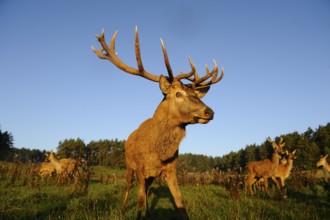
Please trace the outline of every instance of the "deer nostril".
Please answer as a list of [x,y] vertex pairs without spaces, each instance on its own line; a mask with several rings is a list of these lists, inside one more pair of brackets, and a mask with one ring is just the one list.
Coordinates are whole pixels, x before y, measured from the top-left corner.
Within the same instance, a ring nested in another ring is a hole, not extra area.
[[213,118],[214,114],[213,110],[209,108],[206,108],[204,113],[205,115],[206,116],[210,118]]

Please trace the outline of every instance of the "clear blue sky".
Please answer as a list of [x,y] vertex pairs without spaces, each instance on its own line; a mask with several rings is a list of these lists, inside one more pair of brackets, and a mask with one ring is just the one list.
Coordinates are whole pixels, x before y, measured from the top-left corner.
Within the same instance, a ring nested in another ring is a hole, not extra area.
[[165,42],[173,71],[177,74],[181,70],[187,72],[190,68],[187,56],[191,57],[199,73],[205,73],[205,63],[213,68],[213,58],[225,71],[225,76],[221,82],[213,86],[203,101],[215,111],[215,119],[206,125],[191,125],[187,127],[187,135],[180,147],[180,153],[189,153],[219,156],[244,148],[248,144],[260,144],[267,138],[296,131],[303,132],[309,127],[313,129],[330,121],[330,0],[224,1],[82,1],[67,0],[47,1],[42,0],[28,1],[0,0],[0,122],[1,130],[11,132],[14,137],[14,146],[20,148],[56,149],[59,141],[70,138],[82,138],[87,145],[91,140],[108,139],[124,139],[146,119],[150,117],[163,97],[156,83],[123,73],[107,61],[97,58],[91,49],[92,45],[99,48],[95,35],[104,27],[107,40],[118,30],[116,49],[120,58],[129,65],[136,66],[134,47],[134,28],[138,25],[142,57],[146,70],[156,74],[166,74],[160,42],[161,37]]

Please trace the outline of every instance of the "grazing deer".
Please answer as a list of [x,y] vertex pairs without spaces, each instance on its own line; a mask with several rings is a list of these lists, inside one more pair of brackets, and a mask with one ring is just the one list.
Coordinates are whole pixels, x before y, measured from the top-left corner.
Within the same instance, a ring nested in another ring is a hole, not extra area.
[[[147,192],[149,187],[155,178],[162,174],[165,178],[176,205],[184,219],[189,219],[179,188],[178,184],[176,167],[178,162],[179,145],[186,133],[186,126],[190,124],[200,123],[205,124],[212,120],[214,116],[213,110],[207,106],[200,100],[207,92],[212,84],[219,82],[222,78],[224,74],[223,68],[221,74],[218,78],[218,66],[214,60],[214,68],[211,72],[206,65],[206,75],[202,77],[198,76],[195,67],[190,58],[189,61],[192,71],[188,73],[182,73],[174,77],[172,71],[164,44],[162,40],[161,41],[166,67],[168,72],[168,76],[158,75],[151,74],[144,69],[141,58],[140,51],[140,47],[137,27],[135,33],[135,49],[138,69],[133,68],[123,63],[117,56],[115,50],[115,40],[117,33],[116,31],[111,40],[110,47],[106,44],[104,36],[104,29],[100,36],[96,36],[102,47],[99,51],[92,47],[93,50],[99,58],[108,60],[121,70],[130,74],[140,76],[151,81],[158,82],[164,98],[157,108],[153,116],[142,123],[136,130],[132,132],[128,138],[125,146],[125,150],[127,170],[127,189],[122,208],[122,214],[124,214],[129,192],[132,187],[134,173],[136,173],[138,185],[138,201],[137,220],[141,217],[143,207],[145,207],[147,215],[149,214],[147,198]],[[180,81],[184,79],[190,81],[192,84],[184,84]]]
[[251,196],[255,196],[254,195],[252,187],[253,185],[258,179],[263,178],[266,193],[268,190],[268,178],[272,178],[276,185],[280,188],[278,181],[274,178],[273,177],[275,174],[278,168],[280,159],[281,158],[280,154],[282,154],[285,143],[283,143],[283,139],[281,137],[279,143],[274,142],[268,138],[267,141],[271,142],[274,151],[273,151],[271,160],[267,159],[261,161],[257,161],[249,162],[246,166],[247,174],[247,178],[245,182],[245,197],[247,194],[247,187],[249,187],[250,188]]
[[322,156],[321,154],[319,161],[317,161],[316,166],[318,167],[323,166],[323,170],[329,173],[330,173],[330,166],[326,160],[326,159],[328,155],[328,153],[326,156]]

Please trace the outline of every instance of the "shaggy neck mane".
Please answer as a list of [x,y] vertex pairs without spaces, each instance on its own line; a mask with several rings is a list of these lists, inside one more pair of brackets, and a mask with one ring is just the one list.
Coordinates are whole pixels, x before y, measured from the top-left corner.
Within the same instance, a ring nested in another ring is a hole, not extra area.
[[154,123],[154,129],[153,127],[155,138],[155,143],[154,147],[163,163],[169,162],[177,158],[180,143],[184,137],[186,132],[185,131],[185,125],[180,124],[177,118],[171,116],[167,101],[163,100],[156,110],[154,115],[152,119]]

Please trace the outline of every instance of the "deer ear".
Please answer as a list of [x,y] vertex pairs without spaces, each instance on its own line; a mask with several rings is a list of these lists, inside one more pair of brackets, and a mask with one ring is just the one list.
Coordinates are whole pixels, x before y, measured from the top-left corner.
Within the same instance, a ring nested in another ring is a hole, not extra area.
[[194,91],[200,99],[204,97],[209,90],[210,88],[210,86],[206,86],[208,87],[196,88]]
[[165,94],[167,94],[171,85],[170,84],[168,80],[162,75],[161,74],[159,82],[160,90]]

